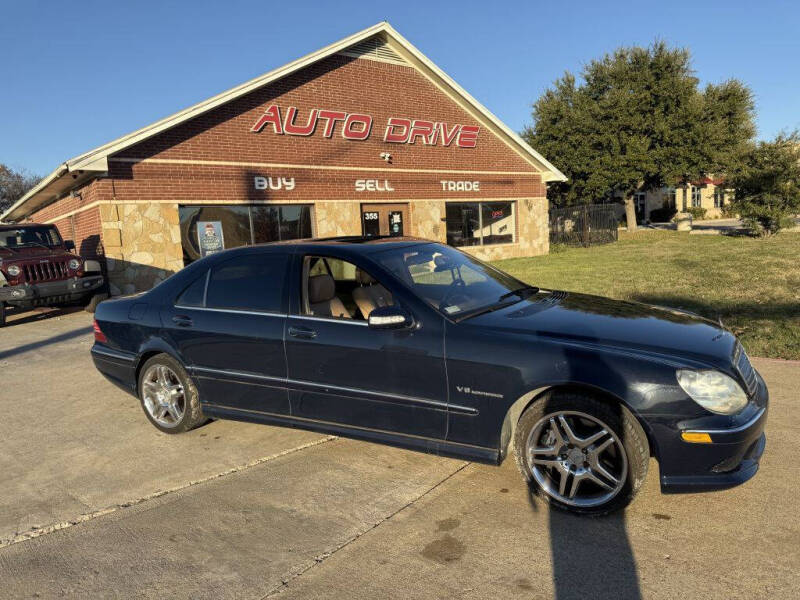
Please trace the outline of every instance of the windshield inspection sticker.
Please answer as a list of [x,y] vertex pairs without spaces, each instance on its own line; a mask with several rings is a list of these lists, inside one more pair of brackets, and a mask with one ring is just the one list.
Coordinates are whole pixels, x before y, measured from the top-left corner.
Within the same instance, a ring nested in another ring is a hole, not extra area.
[[451,314],[461,311],[460,307],[456,306],[449,306],[444,308],[444,309],[447,313]]
[[470,387],[460,386],[456,386],[457,392],[473,395],[488,397],[499,398],[503,398],[503,395],[501,394],[476,390]]

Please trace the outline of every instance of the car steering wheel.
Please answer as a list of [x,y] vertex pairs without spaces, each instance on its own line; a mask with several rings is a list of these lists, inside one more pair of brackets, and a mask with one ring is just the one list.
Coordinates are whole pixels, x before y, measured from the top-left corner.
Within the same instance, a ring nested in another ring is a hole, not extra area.
[[466,284],[462,279],[455,279],[449,286],[441,300],[439,304],[439,310],[444,311],[446,303],[456,291],[460,288],[464,288]]

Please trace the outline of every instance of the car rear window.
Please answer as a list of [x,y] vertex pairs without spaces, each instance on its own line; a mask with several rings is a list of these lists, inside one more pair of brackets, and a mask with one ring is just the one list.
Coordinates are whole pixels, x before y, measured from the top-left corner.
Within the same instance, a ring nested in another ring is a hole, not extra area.
[[285,254],[252,254],[231,259],[213,268],[210,276],[206,298],[206,307],[271,312],[282,312],[284,292],[284,283],[288,258]]

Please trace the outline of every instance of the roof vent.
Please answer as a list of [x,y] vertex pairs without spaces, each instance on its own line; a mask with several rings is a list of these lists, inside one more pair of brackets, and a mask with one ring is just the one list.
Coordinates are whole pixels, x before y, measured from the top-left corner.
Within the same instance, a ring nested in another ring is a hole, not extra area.
[[340,52],[339,54],[351,57],[368,59],[396,64],[406,64],[406,61],[399,55],[381,38],[376,36],[367,39]]

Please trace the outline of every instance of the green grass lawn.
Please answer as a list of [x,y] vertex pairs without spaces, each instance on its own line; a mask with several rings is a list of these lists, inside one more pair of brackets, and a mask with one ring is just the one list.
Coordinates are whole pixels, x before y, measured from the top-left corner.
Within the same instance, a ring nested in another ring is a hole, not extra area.
[[622,232],[617,243],[589,248],[569,248],[546,256],[498,261],[496,265],[528,283],[542,287],[574,291],[687,309],[715,320],[721,317],[725,326],[737,334],[751,356],[800,359],[800,233],[788,232],[766,239],[712,235],[700,235],[663,231],[643,231],[630,234]]

